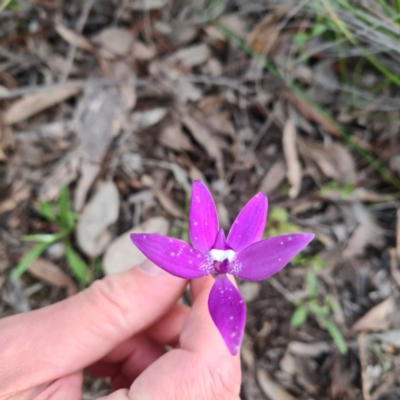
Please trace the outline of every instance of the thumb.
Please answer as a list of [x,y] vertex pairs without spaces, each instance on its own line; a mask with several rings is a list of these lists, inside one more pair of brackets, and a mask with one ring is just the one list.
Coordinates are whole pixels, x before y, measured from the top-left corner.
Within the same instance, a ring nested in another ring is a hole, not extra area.
[[39,310],[6,318],[0,321],[0,358],[2,362],[0,369],[0,382],[5,383],[0,392],[1,395],[10,391],[16,392],[68,375],[93,363],[112,350],[118,344],[151,325],[173,306],[184,291],[186,281],[167,274],[147,260],[141,267],[96,281],[86,290],[70,298]]

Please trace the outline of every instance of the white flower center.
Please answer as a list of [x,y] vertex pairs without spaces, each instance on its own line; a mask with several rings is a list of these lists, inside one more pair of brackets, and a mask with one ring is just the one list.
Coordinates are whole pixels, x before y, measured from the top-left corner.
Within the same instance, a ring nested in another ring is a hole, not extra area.
[[227,259],[230,262],[232,262],[235,256],[235,252],[232,250],[231,249],[227,250],[211,249],[210,254],[212,261],[216,261],[221,262]]

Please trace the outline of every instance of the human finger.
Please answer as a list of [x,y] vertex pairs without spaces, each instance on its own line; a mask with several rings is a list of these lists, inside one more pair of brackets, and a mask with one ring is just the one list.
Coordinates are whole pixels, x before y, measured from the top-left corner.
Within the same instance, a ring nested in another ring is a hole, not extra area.
[[[7,369],[0,370],[0,380],[7,383],[0,394],[11,393],[68,375],[91,364],[108,353],[120,343],[135,334],[148,328],[174,305],[183,292],[187,281],[168,275],[147,260],[143,266],[147,271],[138,268],[97,281],[88,289],[68,299],[45,308],[28,313],[5,318],[0,321],[0,356],[3,365],[7,365]],[[24,364],[19,362],[24,358]]]
[[138,377],[131,386],[128,395],[129,399],[151,399],[161,398],[165,400],[172,400],[178,398],[189,400],[239,400],[240,384],[241,380],[240,359],[238,355],[232,356],[214,323],[208,311],[208,297],[214,281],[212,277],[205,277],[192,282],[191,283],[194,302],[182,329],[179,348],[171,351],[160,358]]

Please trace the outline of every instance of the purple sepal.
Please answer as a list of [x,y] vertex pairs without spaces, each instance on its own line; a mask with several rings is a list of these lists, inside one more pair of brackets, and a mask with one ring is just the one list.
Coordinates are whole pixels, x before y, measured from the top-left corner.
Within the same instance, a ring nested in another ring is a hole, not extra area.
[[267,198],[264,194],[260,192],[251,199],[243,208],[233,223],[228,235],[227,242],[230,247],[236,252],[239,253],[247,247],[261,239],[265,228],[268,204]]
[[196,179],[193,184],[188,220],[189,224],[189,235],[194,248],[204,253],[210,250],[215,242],[219,227],[218,217],[215,204],[210,192],[204,183]]
[[288,264],[290,260],[308,245],[314,237],[314,234],[306,233],[294,234],[279,236],[257,242],[248,247],[237,256],[231,273],[240,278],[252,281],[258,281],[266,279],[280,270]]
[[156,234],[131,234],[130,237],[132,241],[144,255],[158,266],[175,276],[187,279],[192,279],[201,277],[213,272],[213,268],[208,259],[208,256],[197,250],[180,240]]
[[230,281],[225,274],[217,276],[210,293],[208,303],[210,314],[216,326],[220,332],[231,354],[235,355],[239,352],[244,330],[246,315],[246,308],[242,296],[236,288]]

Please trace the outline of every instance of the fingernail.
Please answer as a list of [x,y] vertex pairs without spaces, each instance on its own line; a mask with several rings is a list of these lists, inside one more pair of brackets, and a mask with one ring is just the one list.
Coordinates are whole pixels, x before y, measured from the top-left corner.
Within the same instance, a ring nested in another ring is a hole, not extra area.
[[161,276],[167,274],[167,272],[160,268],[152,262],[148,260],[147,260],[140,264],[138,268],[143,272],[148,275],[153,276]]

